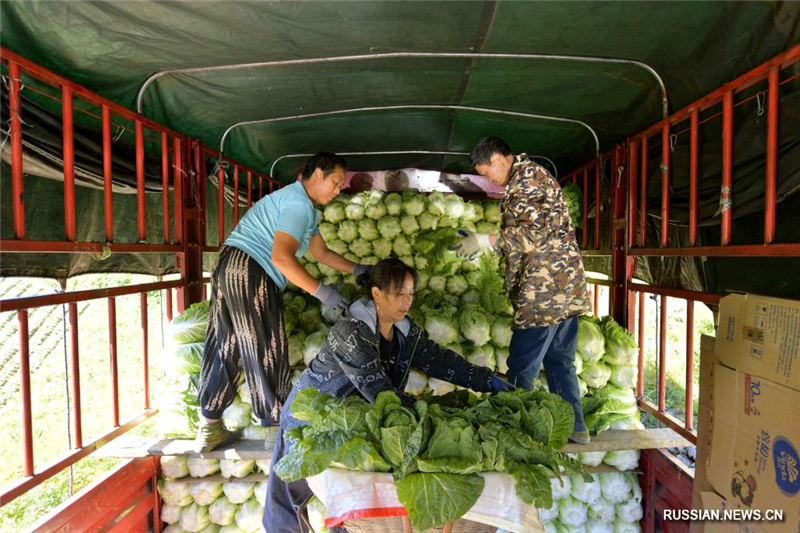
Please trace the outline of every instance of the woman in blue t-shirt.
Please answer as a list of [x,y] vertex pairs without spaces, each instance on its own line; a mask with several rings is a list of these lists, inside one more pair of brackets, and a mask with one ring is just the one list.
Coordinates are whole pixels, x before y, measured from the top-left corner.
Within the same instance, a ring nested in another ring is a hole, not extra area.
[[346,161],[333,153],[321,152],[310,158],[304,166],[301,179],[268,195],[255,204],[239,222],[221,248],[211,276],[211,306],[199,385],[200,421],[195,447],[198,452],[207,452],[224,443],[237,439],[240,432],[230,431],[220,422],[222,412],[234,401],[240,376],[240,361],[250,390],[253,412],[263,427],[278,426],[281,408],[291,389],[289,361],[281,294],[288,281],[316,297],[326,306],[336,309],[345,308],[350,303],[332,286],[322,284],[312,277],[298,261],[308,250],[319,263],[342,272],[358,275],[369,271],[370,267],[353,263],[327,248],[318,229],[318,213],[314,206],[324,206],[337,197],[345,180]]

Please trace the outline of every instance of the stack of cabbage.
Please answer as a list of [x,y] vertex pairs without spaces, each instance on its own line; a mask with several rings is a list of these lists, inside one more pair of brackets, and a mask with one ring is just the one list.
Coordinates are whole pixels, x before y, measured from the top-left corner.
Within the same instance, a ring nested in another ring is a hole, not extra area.
[[[161,512],[162,521],[170,525],[163,532],[168,533],[250,533],[263,531],[261,522],[267,483],[240,481],[240,479],[257,470],[267,474],[269,470],[269,461],[206,459],[182,456],[166,456],[161,459],[162,478],[159,482],[158,489],[163,501]],[[229,481],[205,481],[201,479],[219,474]]]
[[[329,248],[358,263],[373,264],[392,255],[417,268],[420,279],[414,305],[410,314],[435,342],[459,353],[473,363],[504,372],[511,334],[512,309],[506,293],[499,260],[488,255],[469,261],[463,260],[450,250],[459,240],[456,229],[497,233],[500,220],[499,203],[494,200],[466,202],[456,195],[445,196],[438,192],[425,196],[413,191],[385,194],[379,191],[369,191],[350,197],[342,196],[325,207],[319,227],[322,236]],[[347,295],[356,297],[352,276],[340,273],[316,262],[308,255],[301,260],[312,275],[326,284],[345,283]],[[315,355],[324,339],[324,335],[302,337],[307,331],[297,329],[289,334],[290,349],[294,352],[292,363],[298,363],[301,351],[306,364]],[[453,390],[455,386],[412,371],[406,391],[412,394],[431,392],[439,396]],[[323,310],[323,314],[332,321],[337,315]]]

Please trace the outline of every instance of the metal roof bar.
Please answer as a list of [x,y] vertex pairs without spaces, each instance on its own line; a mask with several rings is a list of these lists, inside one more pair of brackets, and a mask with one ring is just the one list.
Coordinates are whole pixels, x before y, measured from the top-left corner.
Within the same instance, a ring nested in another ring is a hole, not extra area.
[[229,133],[234,129],[241,126],[286,121],[306,118],[338,115],[357,112],[372,111],[399,110],[420,109],[476,111],[486,113],[554,121],[577,124],[587,129],[591,134],[595,142],[596,156],[600,156],[600,144],[596,132],[587,124],[578,120],[552,116],[471,106],[426,104],[417,105],[397,105],[364,107],[316,113],[238,122],[227,128],[220,141],[220,153],[224,153],[224,143]]
[[[373,155],[398,155],[413,154],[436,155],[448,155],[469,156],[470,152],[442,151],[408,150],[403,151],[372,151],[350,152],[337,152],[337,155],[348,156]],[[269,175],[274,178],[274,169],[280,160],[284,159],[293,158],[310,157],[314,155],[309,153],[293,153],[281,155],[273,162],[270,168]],[[558,179],[558,171],[554,162],[550,159],[544,156],[528,156],[532,159],[541,159],[550,163],[554,170],[556,179]]]
[[626,59],[584,56],[548,54],[459,52],[455,53],[441,52],[393,52],[391,53],[382,53],[287,60],[246,63],[226,65],[165,70],[154,73],[145,80],[137,94],[136,104],[137,112],[141,114],[143,105],[143,96],[148,87],[157,79],[165,75],[210,72],[251,68],[262,68],[351,61],[373,60],[399,58],[500,59],[548,60],[631,65],[644,69],[654,77],[661,91],[662,109],[662,118],[666,118],[668,114],[668,96],[664,82],[656,70],[644,62]]

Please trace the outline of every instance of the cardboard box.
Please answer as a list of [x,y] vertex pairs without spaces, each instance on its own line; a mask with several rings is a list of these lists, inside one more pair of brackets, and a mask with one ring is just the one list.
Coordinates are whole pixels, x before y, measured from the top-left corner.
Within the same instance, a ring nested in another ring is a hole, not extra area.
[[800,443],[800,393],[757,376],[735,371],[719,364],[714,366],[713,413],[713,431],[706,475],[713,488],[725,499],[729,508],[758,509],[764,511],[771,509],[783,509],[785,518],[784,522],[762,522],[758,525],[766,531],[797,533],[800,529],[800,459],[797,454]]
[[732,294],[721,299],[720,306],[719,327],[716,342],[716,356],[726,365],[741,372],[765,378],[777,383],[800,391],[800,364],[797,359],[800,355],[800,301],[796,301],[748,294]]

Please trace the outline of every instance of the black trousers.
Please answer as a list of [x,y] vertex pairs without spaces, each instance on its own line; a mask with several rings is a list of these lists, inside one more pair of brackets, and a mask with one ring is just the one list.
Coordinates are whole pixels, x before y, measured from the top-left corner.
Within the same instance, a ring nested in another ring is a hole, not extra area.
[[199,387],[199,401],[202,415],[211,419],[219,419],[224,411],[234,400],[242,369],[249,387],[254,414],[261,419],[261,426],[275,426],[279,424],[280,411],[291,390],[290,372],[281,291],[261,266],[245,252],[233,247],[223,246],[219,253],[211,278],[211,303]]

